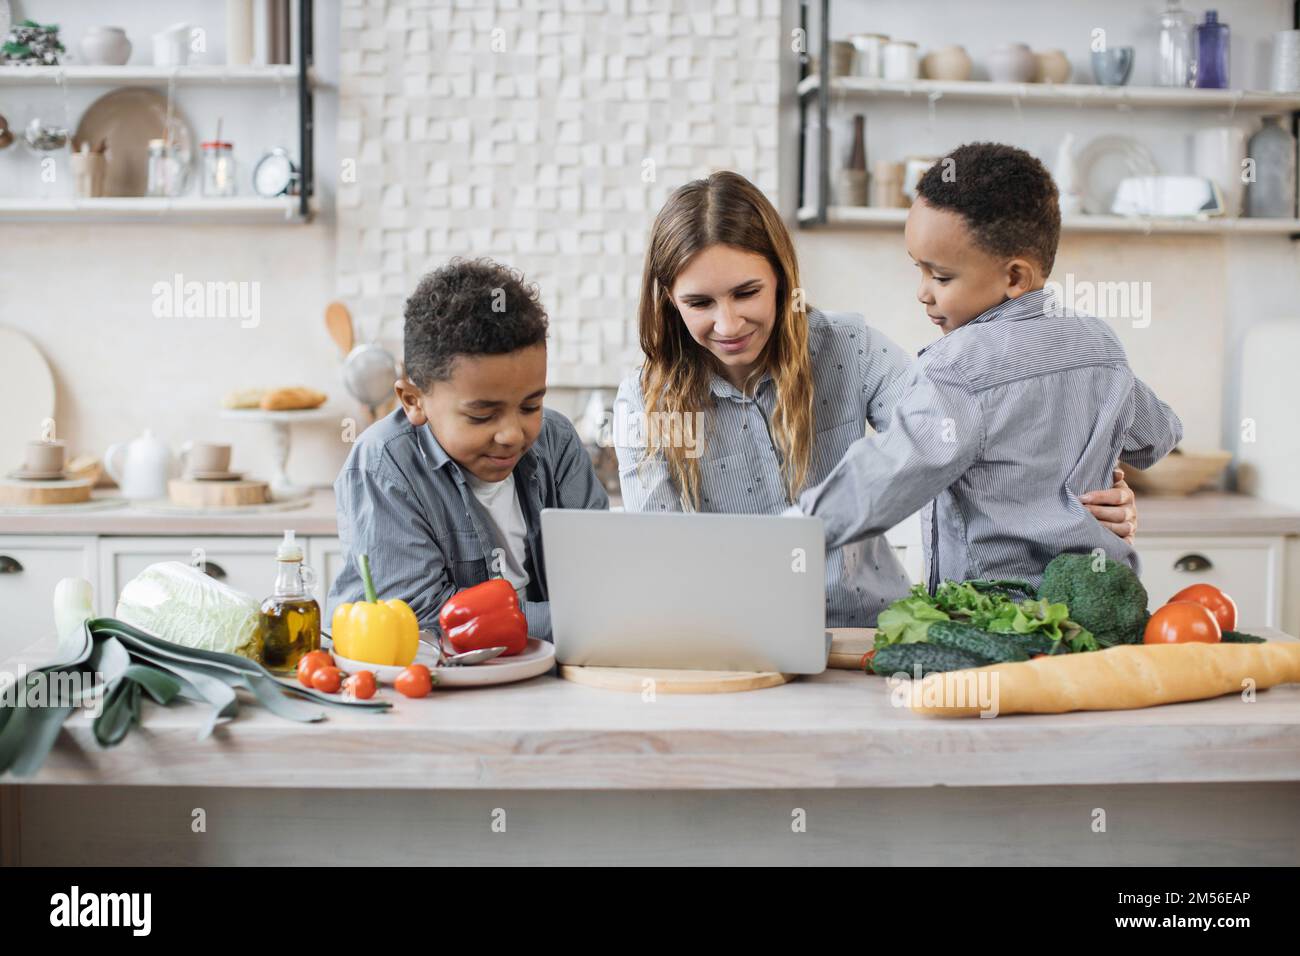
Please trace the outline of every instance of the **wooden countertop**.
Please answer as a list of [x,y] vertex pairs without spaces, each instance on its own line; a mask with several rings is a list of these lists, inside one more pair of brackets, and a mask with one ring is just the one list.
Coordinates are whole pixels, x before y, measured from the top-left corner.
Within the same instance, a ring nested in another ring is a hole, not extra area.
[[[1252,704],[1234,696],[1140,710],[951,720],[920,717],[892,706],[884,680],[853,671],[832,671],[774,688],[724,695],[661,695],[652,703],[632,694],[582,687],[549,675],[504,687],[439,691],[418,702],[384,691],[396,704],[389,713],[367,714],[327,709],[327,720],[303,725],[278,718],[250,702],[207,741],[196,741],[201,711],[191,703],[162,709],[146,702],[144,722],[116,749],[100,750],[83,715],[70,720],[35,784],[265,787],[467,789],[734,789],[956,786],[1020,786],[1300,780],[1300,684],[1260,692]],[[1292,640],[1278,631],[1262,631],[1271,639]]]
[[[0,535],[41,534],[134,535],[280,535],[285,527],[293,526],[299,535],[337,535],[337,526],[333,488],[314,489],[307,508],[258,514],[202,516],[151,513],[133,505],[101,511],[52,513],[43,515],[0,515]],[[1142,535],[1193,534],[1239,534],[1300,535],[1300,511],[1247,496],[1217,492],[1204,492],[1188,497],[1141,496],[1139,500],[1139,548]]]

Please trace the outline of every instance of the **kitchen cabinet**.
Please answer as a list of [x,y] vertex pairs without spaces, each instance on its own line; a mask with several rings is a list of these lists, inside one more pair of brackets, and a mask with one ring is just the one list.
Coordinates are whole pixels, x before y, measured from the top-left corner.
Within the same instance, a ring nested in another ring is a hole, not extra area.
[[[270,593],[276,574],[275,553],[281,539],[277,537],[224,536],[185,537],[109,537],[99,540],[99,584],[95,591],[104,603],[114,604],[124,585],[151,564],[164,561],[178,561],[203,568],[214,579],[259,600]],[[112,607],[101,606],[101,613],[112,614]]]
[[324,613],[326,609],[326,600],[333,582],[343,568],[344,558],[340,541],[337,537],[316,536],[309,539],[306,554],[307,563],[317,574],[318,584],[315,596]]
[[1279,536],[1138,536],[1142,580],[1149,593],[1152,609],[1158,607],[1180,590],[1194,583],[1210,583],[1231,595],[1238,606],[1239,624],[1242,629],[1278,626],[1282,610],[1282,588],[1285,538]]
[[94,580],[96,567],[96,538],[83,536],[0,536],[0,662],[54,631],[52,596],[55,586],[61,578],[72,576]]

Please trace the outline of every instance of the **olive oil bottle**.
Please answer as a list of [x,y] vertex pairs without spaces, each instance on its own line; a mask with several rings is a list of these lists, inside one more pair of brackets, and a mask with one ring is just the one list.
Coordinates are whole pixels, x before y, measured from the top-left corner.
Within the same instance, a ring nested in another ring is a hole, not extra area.
[[316,581],[312,569],[303,565],[303,553],[293,530],[287,530],[277,550],[278,570],[273,593],[261,605],[260,623],[265,667],[274,672],[292,672],[306,653],[320,648],[321,642],[321,609],[310,593]]

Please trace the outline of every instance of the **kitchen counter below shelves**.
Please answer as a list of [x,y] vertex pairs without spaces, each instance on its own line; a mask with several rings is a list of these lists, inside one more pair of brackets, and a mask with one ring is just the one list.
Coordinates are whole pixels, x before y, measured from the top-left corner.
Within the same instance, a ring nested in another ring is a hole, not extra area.
[[1200,534],[1271,535],[1279,536],[1300,535],[1300,510],[1245,495],[1210,491],[1184,496],[1159,496],[1138,494],[1138,546],[1140,551],[1143,535]]
[[[197,515],[152,512],[135,505],[96,511],[70,511],[16,515],[0,513],[0,535],[40,534],[162,535],[175,534],[237,535],[278,534],[287,526],[304,535],[337,535],[335,499],[332,487],[313,489],[307,508],[257,514]],[[1170,497],[1139,495],[1139,547],[1142,535],[1195,534],[1243,534],[1300,535],[1300,511],[1244,495],[1219,492],[1202,492],[1190,496]],[[621,499],[614,497],[611,503],[621,508]]]
[[[53,509],[47,514],[0,514],[0,535],[70,534],[95,535],[281,535],[285,528],[293,528],[299,536],[316,535],[334,536],[338,532],[333,488],[319,488],[311,490],[306,507],[250,513],[212,514],[207,512],[193,515],[171,511],[152,511],[145,505],[130,503],[118,507],[86,511]],[[95,492],[95,498],[116,496],[116,489]]]
[[[277,718],[251,702],[207,741],[195,740],[205,711],[189,703],[162,709],[146,702],[142,727],[113,750],[97,747],[85,716],[71,718],[34,784],[458,790],[472,789],[639,790],[1053,786],[1300,781],[1300,684],[1263,691],[1249,704],[1236,695],[1141,710],[956,720],[922,718],[893,705],[885,681],[854,671],[830,671],[781,686],[738,694],[644,696],[580,686],[549,675],[495,688],[437,691],[426,700],[407,700],[385,690],[394,710],[377,714],[328,709],[325,721],[306,725]],[[1276,631],[1260,631],[1272,640],[1294,640]]]

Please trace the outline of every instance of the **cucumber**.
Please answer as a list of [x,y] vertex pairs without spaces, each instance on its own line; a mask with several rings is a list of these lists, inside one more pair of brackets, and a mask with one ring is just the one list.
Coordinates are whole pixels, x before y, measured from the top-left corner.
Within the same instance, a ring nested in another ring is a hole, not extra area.
[[929,625],[926,632],[927,641],[932,644],[960,650],[980,659],[981,663],[986,664],[1014,661],[1026,661],[1030,658],[1027,650],[1005,636],[989,632],[970,624],[956,621],[936,621]]
[[1260,637],[1240,632],[1224,630],[1222,633],[1221,641],[1227,643],[1266,643],[1265,639]]
[[[1023,633],[1016,633],[998,634],[997,636],[1014,643],[1029,655],[1051,653],[1055,643],[1051,638],[1039,632]],[[1069,648],[1067,646],[1064,650],[1068,652]]]
[[925,643],[897,643],[878,649],[872,659],[872,668],[878,674],[886,676],[901,672],[915,677],[918,667],[923,678],[927,674],[981,666],[985,661],[966,652],[954,648]]

